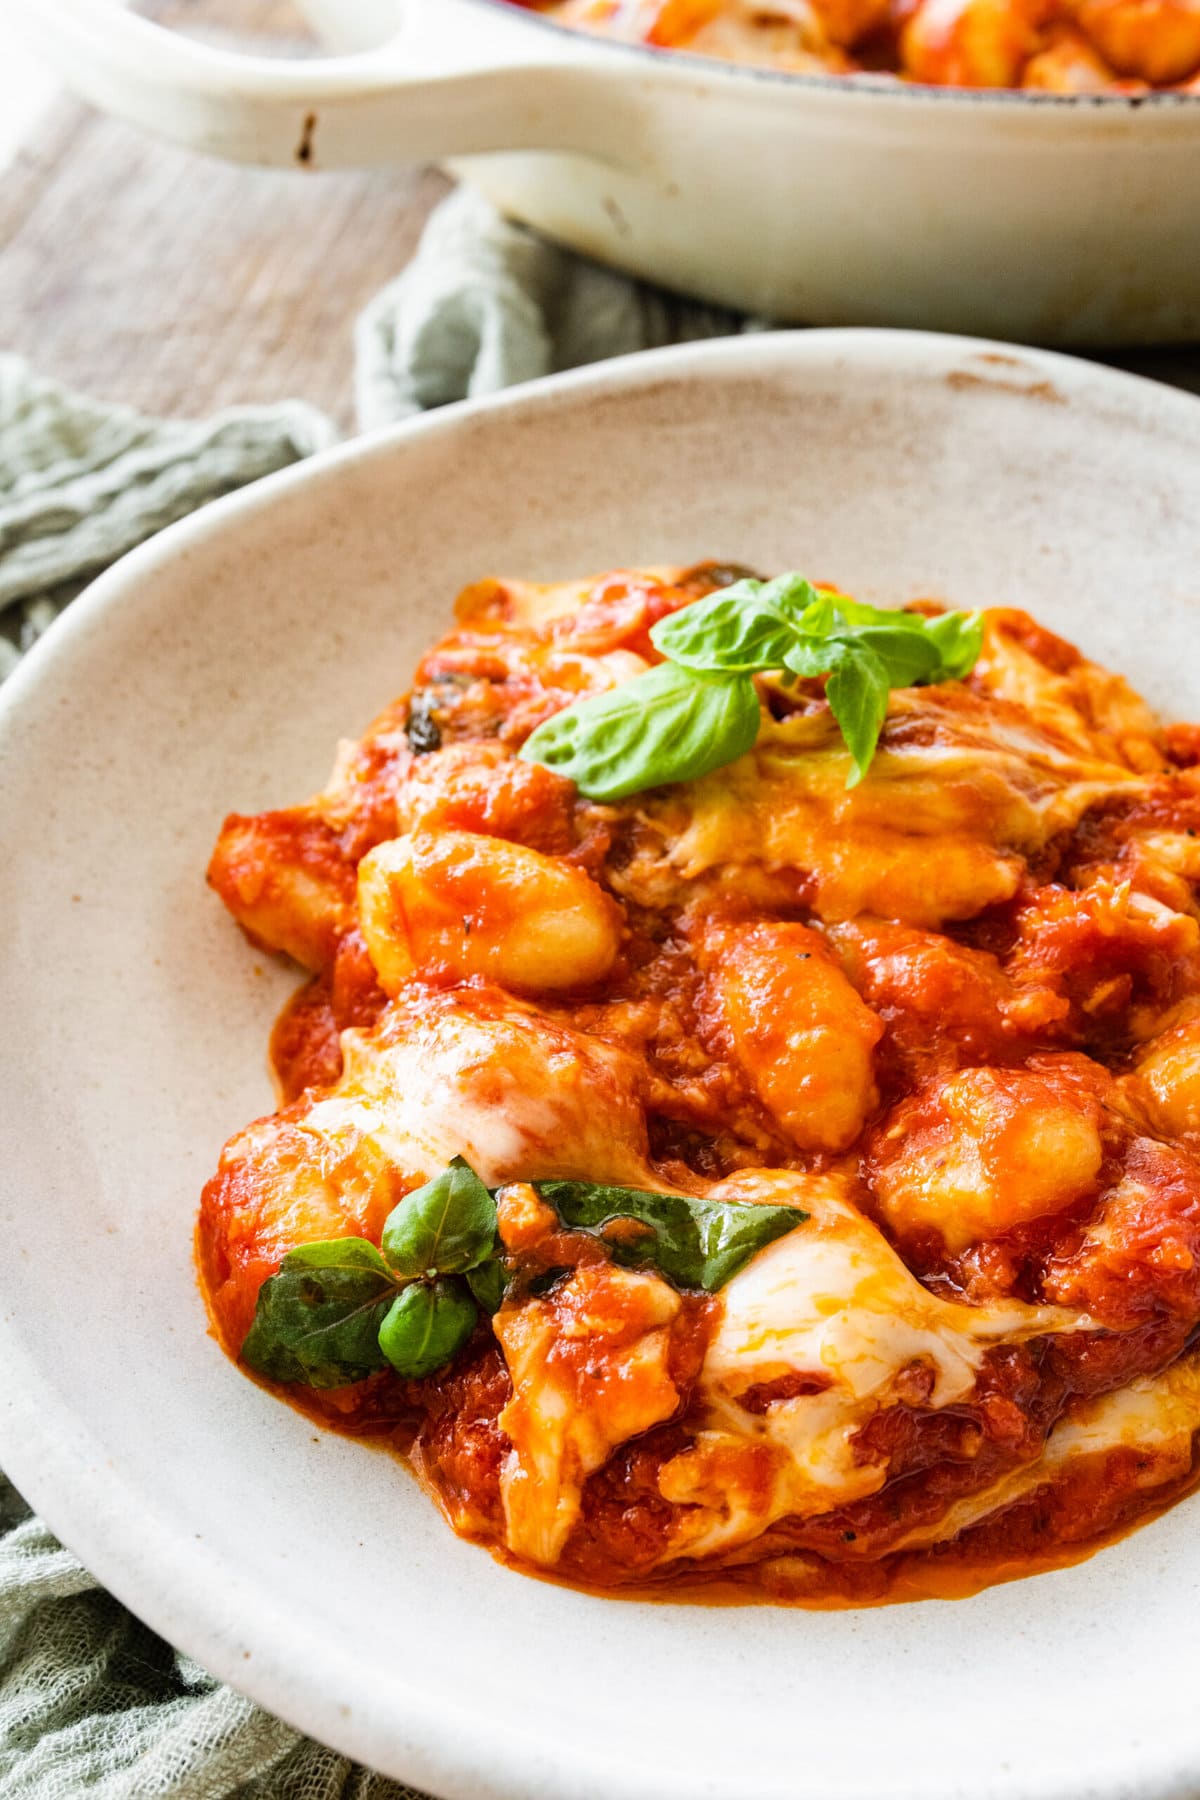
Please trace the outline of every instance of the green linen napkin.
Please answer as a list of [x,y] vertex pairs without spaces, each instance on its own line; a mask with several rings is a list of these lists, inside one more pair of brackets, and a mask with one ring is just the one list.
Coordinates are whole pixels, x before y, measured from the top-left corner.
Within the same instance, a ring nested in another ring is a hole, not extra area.
[[204,422],[169,422],[144,417],[132,409],[98,402],[34,373],[21,358],[0,355],[0,669],[0,680],[87,580],[136,544],[205,502],[335,442],[336,429],[318,410],[293,400],[271,407],[229,409]]
[[356,331],[356,401],[360,428],[368,429],[447,402],[484,395],[530,379],[646,348],[765,329],[764,322],[672,296],[571,254],[504,218],[476,191],[465,187],[452,193],[430,217],[412,263],[364,310]]
[[[0,1795],[10,1800],[405,1800],[411,1792],[306,1739],[173,1651],[99,1586],[0,1477]],[[230,410],[202,423],[160,421],[74,393],[10,356],[0,358],[0,680],[88,579],[134,545],[209,500],[331,444],[337,433],[323,414],[300,402]],[[357,332],[357,401],[364,428],[565,367],[657,344],[749,328],[733,316],[669,298],[568,255],[504,220],[465,189],[451,196],[432,216],[413,264],[368,307]]]
[[25,1507],[9,1484],[0,1477],[0,1793],[8,1800],[231,1800],[420,1800],[404,1787],[361,1769],[283,1724],[170,1648],[101,1588]]

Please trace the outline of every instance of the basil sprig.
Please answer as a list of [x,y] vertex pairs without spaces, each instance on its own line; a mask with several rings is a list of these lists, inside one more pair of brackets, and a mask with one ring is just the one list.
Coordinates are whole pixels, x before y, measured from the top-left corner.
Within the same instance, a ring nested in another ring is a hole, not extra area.
[[660,784],[695,779],[740,757],[753,745],[761,716],[753,674],[782,671],[785,678],[827,676],[826,697],[854,763],[846,787],[861,781],[874,756],[892,688],[963,678],[975,664],[983,642],[980,616],[952,612],[935,617],[875,608],[825,590],[794,572],[766,582],[745,578],[659,620],[649,635],[667,661],[605,693],[591,697],[551,717],[533,732],[519,754],[570,778],[586,797],[609,802]]
[[460,1156],[437,1177],[406,1196],[386,1219],[379,1249],[357,1237],[303,1245],[286,1253],[278,1273],[265,1281],[259,1291],[253,1323],[240,1351],[244,1362],[277,1382],[329,1388],[356,1382],[390,1365],[402,1377],[418,1380],[444,1366],[463,1347],[476,1325],[480,1305],[493,1312],[503,1296],[504,1271],[499,1259],[495,1200],[480,1178]]
[[[499,1242],[495,1196],[460,1156],[437,1177],[404,1198],[386,1220],[379,1248],[358,1237],[301,1245],[286,1254],[278,1272],[263,1282],[241,1356],[250,1367],[276,1382],[328,1389],[363,1380],[389,1366],[406,1379],[422,1379],[448,1364],[473,1334],[481,1310],[493,1314],[503,1301],[509,1278]],[[798,1208],[699,1199],[586,1181],[550,1180],[532,1184],[565,1226],[597,1235],[617,1264],[654,1269],[678,1287],[715,1293],[737,1274],[757,1251],[808,1220]]]

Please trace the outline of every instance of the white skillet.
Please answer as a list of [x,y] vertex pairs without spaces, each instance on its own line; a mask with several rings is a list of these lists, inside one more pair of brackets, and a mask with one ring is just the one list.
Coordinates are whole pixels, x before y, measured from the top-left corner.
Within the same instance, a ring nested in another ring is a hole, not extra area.
[[874,79],[779,74],[583,37],[502,0],[300,0],[339,57],[297,62],[237,54],[161,29],[105,0],[0,0],[38,49],[93,102],[197,150],[304,170],[446,158],[504,209],[579,250],[666,285],[786,321],[970,329],[1027,341],[1108,345],[1200,339],[1200,95],[1064,96],[919,87]]

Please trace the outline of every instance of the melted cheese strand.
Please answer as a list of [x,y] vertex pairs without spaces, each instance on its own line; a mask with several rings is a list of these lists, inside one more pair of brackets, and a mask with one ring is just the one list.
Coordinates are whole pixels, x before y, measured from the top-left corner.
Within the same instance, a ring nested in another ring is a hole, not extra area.
[[[663,1467],[660,1489],[671,1502],[694,1509],[678,1516],[669,1555],[707,1556],[745,1543],[788,1514],[828,1513],[879,1490],[888,1478],[888,1462],[863,1458],[855,1436],[881,1408],[901,1403],[898,1379],[916,1365],[933,1373],[926,1405],[941,1408],[970,1398],[988,1348],[1048,1334],[1094,1329],[1093,1320],[1067,1309],[1006,1301],[976,1308],[942,1300],[920,1285],[875,1227],[844,1198],[835,1179],[794,1175],[755,1176],[721,1184],[720,1193],[733,1199],[749,1179],[760,1199],[788,1187],[811,1216],[810,1225],[762,1250],[722,1292],[722,1316],[703,1364],[700,1387],[706,1425],[693,1446]],[[827,1386],[750,1411],[741,1402],[750,1390],[788,1375],[807,1376]]]

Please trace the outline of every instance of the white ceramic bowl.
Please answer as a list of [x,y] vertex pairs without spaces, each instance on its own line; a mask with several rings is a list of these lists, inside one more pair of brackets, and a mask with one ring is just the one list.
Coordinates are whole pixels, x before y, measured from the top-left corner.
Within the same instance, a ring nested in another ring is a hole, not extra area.
[[0,0],[72,82],[93,101],[176,140],[219,155],[312,169],[444,157],[507,211],[575,248],[639,275],[777,319],[820,324],[916,325],[1045,342],[1106,344],[1200,339],[1200,95],[1180,94],[1072,96],[933,88],[854,77],[788,75],[585,37],[502,0],[300,0],[340,57],[297,62],[238,55],[161,30],[103,0]]
[[458,1800],[1157,1800],[1200,1791],[1200,1498],[1084,1564],[958,1601],[854,1612],[655,1605],[590,1597],[509,1572],[453,1535],[397,1462],[318,1429],[241,1376],[206,1335],[189,1252],[196,1198],[226,1135],[271,1104],[263,1054],[269,1024],[295,976],[251,950],[203,884],[204,861],[224,810],[292,801],[322,780],[336,737],[355,732],[399,689],[467,579],[493,570],[547,578],[621,563],[718,557],[833,577],[871,600],[936,593],[963,604],[1016,600],[1130,674],[1164,710],[1198,714],[1200,402],[1159,387],[1067,360],[948,338],[834,331],[707,344],[627,360],[422,420],[331,453],[206,509],[124,560],[71,609],[5,688],[0,706],[0,916],[5,920],[0,1307],[0,1463],[91,1568],[160,1632],[295,1724],[369,1763]]

